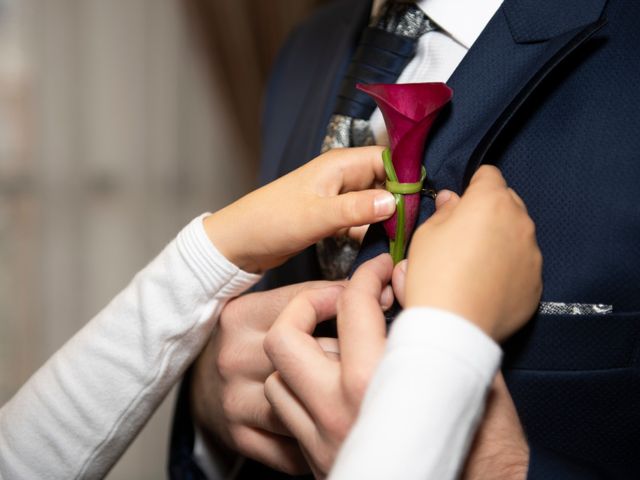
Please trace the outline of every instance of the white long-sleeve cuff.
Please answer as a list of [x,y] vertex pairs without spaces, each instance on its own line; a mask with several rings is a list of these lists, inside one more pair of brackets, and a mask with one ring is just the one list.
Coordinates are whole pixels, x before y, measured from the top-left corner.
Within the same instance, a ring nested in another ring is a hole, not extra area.
[[200,282],[206,292],[210,292],[220,298],[232,298],[242,293],[259,281],[262,276],[245,272],[230,261],[215,247],[206,234],[203,221],[211,213],[204,213],[193,220],[179,233],[176,239],[176,244],[179,252],[187,265]]
[[448,311],[429,307],[413,307],[405,310],[399,315],[392,325],[387,345],[388,351],[400,348],[407,349],[431,349],[440,350],[449,355],[456,357],[474,371],[483,381],[491,381],[501,360],[502,352],[498,344],[472,323],[464,318]]
[[361,478],[372,480],[393,478],[453,480],[458,475],[482,412],[485,398],[501,359],[501,349],[488,337],[471,323],[449,312],[428,308],[411,308],[399,315],[391,329],[385,354],[368,388],[357,420],[341,449],[330,476],[331,480]]

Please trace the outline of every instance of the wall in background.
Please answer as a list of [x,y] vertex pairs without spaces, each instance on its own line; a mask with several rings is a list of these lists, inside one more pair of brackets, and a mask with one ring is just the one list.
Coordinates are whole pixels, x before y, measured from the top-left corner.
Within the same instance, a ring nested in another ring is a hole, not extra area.
[[[253,186],[256,153],[233,120],[235,108],[230,103],[226,75],[202,61],[202,49],[197,49],[183,3],[178,0],[3,0],[0,4],[0,404],[4,403],[37,367],[115,295],[138,269],[145,265],[187,221],[202,211],[217,209]],[[169,398],[109,477],[113,479],[155,479],[164,477],[170,413],[174,402]]]
[[248,146],[257,158],[259,154],[259,141],[261,102],[264,86],[273,62],[282,43],[295,25],[310,14],[314,8],[328,2],[328,0],[180,0],[185,7],[194,30],[198,36],[203,52],[214,75],[220,75],[228,90],[230,100],[234,107],[231,119],[244,134]]

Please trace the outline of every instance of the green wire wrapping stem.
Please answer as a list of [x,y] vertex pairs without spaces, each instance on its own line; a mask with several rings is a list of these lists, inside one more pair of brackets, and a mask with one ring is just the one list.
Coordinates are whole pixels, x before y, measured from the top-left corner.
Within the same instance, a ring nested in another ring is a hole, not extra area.
[[395,196],[396,204],[396,213],[397,217],[396,226],[395,239],[390,240],[390,253],[392,257],[394,265],[398,263],[404,259],[406,250],[405,225],[405,202],[404,195],[420,193],[426,174],[424,166],[422,167],[421,178],[419,182],[409,183],[400,183],[394,168],[392,161],[390,149],[383,150],[382,157],[385,171],[387,176],[386,185],[386,189]]

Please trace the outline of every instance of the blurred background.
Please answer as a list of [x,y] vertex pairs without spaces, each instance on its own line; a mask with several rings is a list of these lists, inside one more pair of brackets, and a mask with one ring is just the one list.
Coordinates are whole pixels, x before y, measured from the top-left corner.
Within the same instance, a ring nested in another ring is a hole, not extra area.
[[[0,405],[4,403],[44,361],[113,297],[191,218],[204,211],[218,209],[254,186],[259,153],[259,115],[264,84],[276,52],[291,28],[322,1],[318,0],[0,0]],[[173,392],[108,478],[113,479],[164,479],[170,419],[174,399]]]

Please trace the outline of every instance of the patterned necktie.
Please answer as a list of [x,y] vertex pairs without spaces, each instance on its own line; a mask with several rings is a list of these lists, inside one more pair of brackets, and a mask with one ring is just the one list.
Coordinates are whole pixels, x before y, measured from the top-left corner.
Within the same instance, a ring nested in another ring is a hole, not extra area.
[[[383,7],[380,13],[363,33],[342,83],[335,110],[330,120],[322,147],[322,152],[337,148],[373,145],[375,141],[368,121],[376,107],[375,101],[355,88],[357,83],[369,84],[374,83],[395,83],[402,71],[415,55],[419,38],[424,34],[438,28],[414,3],[390,0]],[[346,237],[322,239],[316,246],[319,263],[324,278],[332,280],[346,277],[359,249],[358,243]]]

